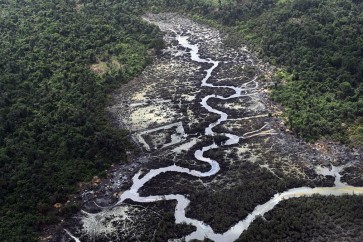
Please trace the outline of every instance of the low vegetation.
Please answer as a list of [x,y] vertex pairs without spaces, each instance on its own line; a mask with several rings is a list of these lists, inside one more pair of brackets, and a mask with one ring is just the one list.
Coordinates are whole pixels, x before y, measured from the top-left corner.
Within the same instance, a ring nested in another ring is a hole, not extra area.
[[363,221],[363,213],[356,212],[363,209],[363,198],[358,196],[328,197],[317,196],[310,198],[301,198],[284,201],[273,210],[269,212],[263,217],[259,217],[241,237],[238,242],[247,241],[332,241],[343,241],[347,240],[356,241],[360,241],[363,235],[361,228]]
[[283,69],[286,75],[277,75],[275,79],[276,85],[272,92],[272,98],[285,107],[285,116],[287,123],[297,135],[302,137],[309,141],[325,138],[355,145],[362,143],[363,139],[362,127],[363,121],[363,41],[362,37],[363,17],[363,2],[358,0],[353,1],[345,0],[336,1],[320,0],[217,0],[196,0],[192,1],[174,0],[154,1],[143,1],[148,3],[151,10],[167,10],[188,12],[199,20],[219,26],[229,26],[232,34],[228,44],[248,43],[265,61]]
[[[188,12],[202,20],[229,27],[235,33],[229,44],[247,42],[266,61],[281,68],[275,78],[276,85],[272,92],[272,98],[284,106],[287,123],[296,134],[310,141],[325,138],[357,145],[363,144],[363,41],[362,35],[363,15],[363,2],[359,0],[341,0],[337,1],[319,0],[151,0],[126,1],[106,0],[102,1],[92,0],[75,1],[71,0],[42,1],[38,0],[1,0],[0,5],[0,226],[0,241],[37,241],[42,226],[59,221],[59,216],[77,209],[66,205],[69,195],[76,191],[78,182],[91,180],[94,175],[103,175],[111,163],[126,162],[125,150],[128,146],[126,132],[113,127],[104,110],[110,92],[124,82],[139,74],[150,61],[147,53],[150,48],[160,49],[163,43],[158,29],[142,21],[138,15],[145,11],[169,10]],[[255,227],[241,239],[271,241],[272,237],[255,237]],[[296,239],[293,228],[275,236],[286,235]],[[291,204],[297,201],[307,208],[313,207],[308,201],[292,200]],[[301,212],[300,224],[309,219]],[[358,204],[356,197],[346,203]],[[348,207],[350,212],[355,211],[354,206]],[[289,220],[282,220],[285,227]],[[60,215],[59,207],[65,208]],[[277,214],[286,210],[276,210]],[[260,219],[256,226],[264,222]]]

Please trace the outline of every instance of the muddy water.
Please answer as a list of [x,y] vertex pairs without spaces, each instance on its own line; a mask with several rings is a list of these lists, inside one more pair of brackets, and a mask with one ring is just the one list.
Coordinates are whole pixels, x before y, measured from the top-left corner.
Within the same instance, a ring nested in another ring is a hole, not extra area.
[[[122,193],[116,206],[120,206],[128,199],[141,203],[149,203],[164,200],[174,200],[178,202],[175,208],[175,221],[177,224],[186,223],[194,226],[196,230],[185,238],[186,241],[197,240],[201,240],[208,238],[214,241],[235,241],[250,225],[257,217],[262,215],[271,210],[283,200],[293,198],[304,196],[311,196],[315,194],[339,196],[345,194],[363,194],[363,188],[350,186],[341,181],[341,173],[346,166],[326,168],[324,167],[316,167],[316,173],[325,176],[335,176],[335,187],[319,187],[313,188],[305,187],[293,188],[281,193],[275,194],[270,200],[263,204],[256,206],[253,212],[244,219],[240,221],[231,227],[224,233],[219,234],[214,232],[211,226],[199,220],[188,218],[186,215],[186,208],[190,205],[190,200],[183,195],[177,194],[172,194],[160,196],[157,195],[144,197],[140,196],[139,191],[148,182],[161,174],[171,172],[176,172],[190,175],[196,177],[208,177],[216,175],[220,170],[220,166],[219,161],[214,160],[203,155],[210,150],[220,148],[215,142],[193,152],[196,160],[209,164],[210,167],[208,171],[204,172],[175,165],[150,170],[144,175],[140,170],[132,179],[132,184],[130,188]],[[237,99],[243,97],[254,95],[254,92],[259,86],[256,76],[241,86],[223,85],[218,86],[211,83],[210,80],[220,63],[211,56],[207,58],[202,58],[200,54],[200,46],[192,41],[190,41],[190,36],[187,32],[172,28],[173,26],[163,22],[153,21],[153,19],[145,19],[148,21],[158,25],[165,32],[171,40],[177,41],[178,45],[186,50],[188,56],[190,61],[207,66],[204,71],[204,75],[200,82],[200,89],[204,88],[225,89],[233,90],[234,93],[227,96],[223,96],[215,94],[207,95],[201,99],[200,105],[210,113],[219,115],[218,120],[208,125],[205,129],[203,135],[208,136],[213,136],[217,134],[213,130],[218,126],[228,120],[228,114],[215,108],[211,107],[208,103],[214,99],[224,100]],[[224,136],[228,138],[222,145],[227,146],[238,144],[241,139],[245,139],[261,135],[269,135],[274,134],[273,130],[262,131],[266,128],[266,125],[259,129],[248,131],[241,136],[230,133],[223,133]],[[80,241],[67,231],[65,232],[76,241]]]

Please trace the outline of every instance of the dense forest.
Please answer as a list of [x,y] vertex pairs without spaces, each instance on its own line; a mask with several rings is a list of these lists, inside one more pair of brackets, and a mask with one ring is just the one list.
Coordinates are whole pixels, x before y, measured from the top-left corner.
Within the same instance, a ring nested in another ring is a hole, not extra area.
[[272,98],[285,107],[285,116],[287,125],[291,127],[297,135],[309,141],[314,141],[320,138],[330,139],[358,146],[363,144],[363,11],[363,0],[341,0],[337,1],[321,0],[166,0],[160,1],[133,1],[134,7],[147,5],[153,11],[167,10],[188,13],[199,20],[221,26],[225,30],[227,25],[233,34],[233,41],[238,45],[242,42],[247,43],[262,59],[282,69],[275,76],[276,85],[272,93]]
[[259,217],[241,237],[238,241],[258,241],[262,242],[277,241],[361,241],[362,235],[363,217],[363,213],[356,211],[362,211],[363,205],[361,196],[328,197],[316,196],[309,198],[301,198],[288,200],[276,206],[276,208],[263,216],[265,217]]
[[54,204],[59,203],[63,204],[63,214],[73,210],[72,206],[64,207],[67,200],[67,195],[75,191],[77,182],[90,180],[94,175],[101,175],[110,164],[125,161],[125,149],[128,145],[125,131],[114,129],[105,112],[107,94],[121,83],[138,74],[151,59],[147,55],[148,49],[160,47],[163,43],[158,29],[147,24],[130,12],[118,1],[100,1],[92,0],[79,2],[59,0],[50,1],[32,0],[0,0],[0,175],[0,241],[36,241],[41,226],[57,221],[58,210],[53,208]]
[[273,90],[272,97],[284,106],[288,123],[299,136],[312,140],[322,137],[330,137],[339,141],[363,144],[363,13],[363,1],[334,1],[300,0],[298,1],[281,1],[272,9],[243,23],[237,23],[238,31],[244,35],[268,61],[275,65],[284,66],[287,73],[281,73],[277,76],[286,84],[279,85]]
[[[0,0],[0,223],[0,241],[36,241],[43,225],[57,222],[59,218],[77,208],[65,205],[69,195],[77,190],[77,182],[88,181],[95,175],[103,175],[111,163],[126,162],[125,150],[128,146],[127,132],[114,128],[107,116],[105,109],[111,92],[122,83],[139,74],[151,60],[148,50],[162,47],[161,34],[158,29],[142,21],[139,16],[145,11],[180,11],[220,26],[225,26],[234,33],[232,41],[248,43],[260,57],[282,69],[275,76],[276,84],[272,92],[272,98],[285,107],[285,116],[288,124],[296,134],[310,141],[325,138],[363,146],[363,0],[357,0],[182,0],[105,0],[101,1],[91,0]],[[63,204],[62,212],[54,208],[55,203]]]

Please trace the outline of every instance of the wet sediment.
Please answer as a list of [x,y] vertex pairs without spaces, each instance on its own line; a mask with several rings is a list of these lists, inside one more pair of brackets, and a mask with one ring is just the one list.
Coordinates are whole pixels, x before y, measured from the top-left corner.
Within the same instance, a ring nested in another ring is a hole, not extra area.
[[[275,108],[264,92],[270,84],[268,80],[264,82],[258,80],[261,74],[270,75],[274,68],[262,63],[245,48],[231,49],[223,46],[223,40],[218,31],[175,14],[145,15],[146,20],[159,26],[165,33],[165,40],[168,46],[144,72],[141,76],[122,87],[110,111],[116,115],[120,124],[129,129],[142,151],[141,155],[132,155],[132,163],[114,168],[109,179],[92,191],[87,191],[84,211],[68,231],[82,241],[115,239],[119,241],[131,241],[151,233],[151,226],[157,219],[152,216],[154,210],[144,209],[135,209],[135,205],[148,208],[154,203],[166,202],[168,209],[161,209],[163,214],[170,212],[174,214],[176,223],[189,223],[193,226],[180,225],[184,229],[168,228],[175,231],[173,236],[165,235],[168,239],[185,238],[189,240],[207,237],[216,241],[235,241],[257,215],[268,211],[281,200],[304,194],[339,194],[344,192],[330,188],[344,183],[346,171],[360,165],[362,156],[345,148],[337,148],[340,152],[325,152],[296,138],[281,127],[281,119],[275,116]],[[347,193],[361,191],[347,185]],[[355,185],[361,181],[360,174],[355,174]],[[343,152],[349,158],[341,159]],[[325,167],[322,172],[316,167]]]

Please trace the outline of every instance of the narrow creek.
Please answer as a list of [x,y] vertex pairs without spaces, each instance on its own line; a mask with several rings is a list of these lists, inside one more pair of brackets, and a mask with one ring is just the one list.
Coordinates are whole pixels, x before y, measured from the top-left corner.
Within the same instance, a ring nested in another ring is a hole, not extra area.
[[[207,238],[214,241],[221,241],[225,242],[237,240],[240,236],[251,224],[258,216],[262,216],[273,208],[283,200],[293,198],[318,194],[326,196],[331,195],[338,196],[346,194],[363,194],[363,187],[356,187],[345,184],[341,180],[341,173],[344,167],[336,167],[332,166],[331,168],[316,167],[316,173],[325,176],[335,176],[335,187],[318,187],[314,188],[302,187],[290,189],[284,192],[275,194],[270,200],[263,204],[256,206],[253,212],[249,214],[246,218],[238,222],[227,231],[221,234],[214,232],[211,226],[199,220],[188,218],[186,215],[186,209],[191,202],[185,195],[176,194],[148,196],[144,197],[139,194],[140,189],[149,181],[162,173],[175,172],[187,174],[196,177],[208,177],[216,175],[220,170],[220,165],[218,161],[209,158],[204,155],[207,151],[220,148],[216,143],[212,143],[204,147],[195,151],[194,156],[198,161],[210,164],[210,169],[205,172],[190,169],[175,165],[150,170],[144,175],[140,170],[132,179],[132,186],[127,190],[123,192],[115,206],[121,206],[128,199],[141,203],[149,203],[164,200],[176,200],[177,204],[175,208],[175,223],[179,224],[186,223],[194,226],[196,230],[184,238],[186,241],[197,240],[203,240]],[[205,75],[201,82],[201,88],[205,87],[218,89],[225,88],[233,90],[235,93],[226,97],[214,94],[203,97],[200,105],[209,112],[221,116],[218,120],[210,124],[204,131],[204,136],[213,136],[217,134],[212,130],[224,122],[228,121],[228,114],[212,107],[207,103],[212,99],[226,100],[235,99],[254,94],[247,94],[260,87],[256,76],[246,83],[239,87],[227,85],[216,86],[208,82],[213,75],[215,69],[219,66],[220,62],[211,58],[204,59],[200,56],[198,43],[194,44],[189,40],[189,36],[184,33],[178,33],[178,30],[168,30],[173,32],[176,40],[181,47],[187,49],[190,60],[194,62],[208,64],[209,68],[205,70]],[[223,146],[229,146],[238,144],[240,140],[253,135],[258,135],[258,130],[252,130],[243,136],[239,136],[229,133],[218,133],[218,135],[223,135],[229,139],[223,142]],[[80,240],[66,231],[76,242]]]

